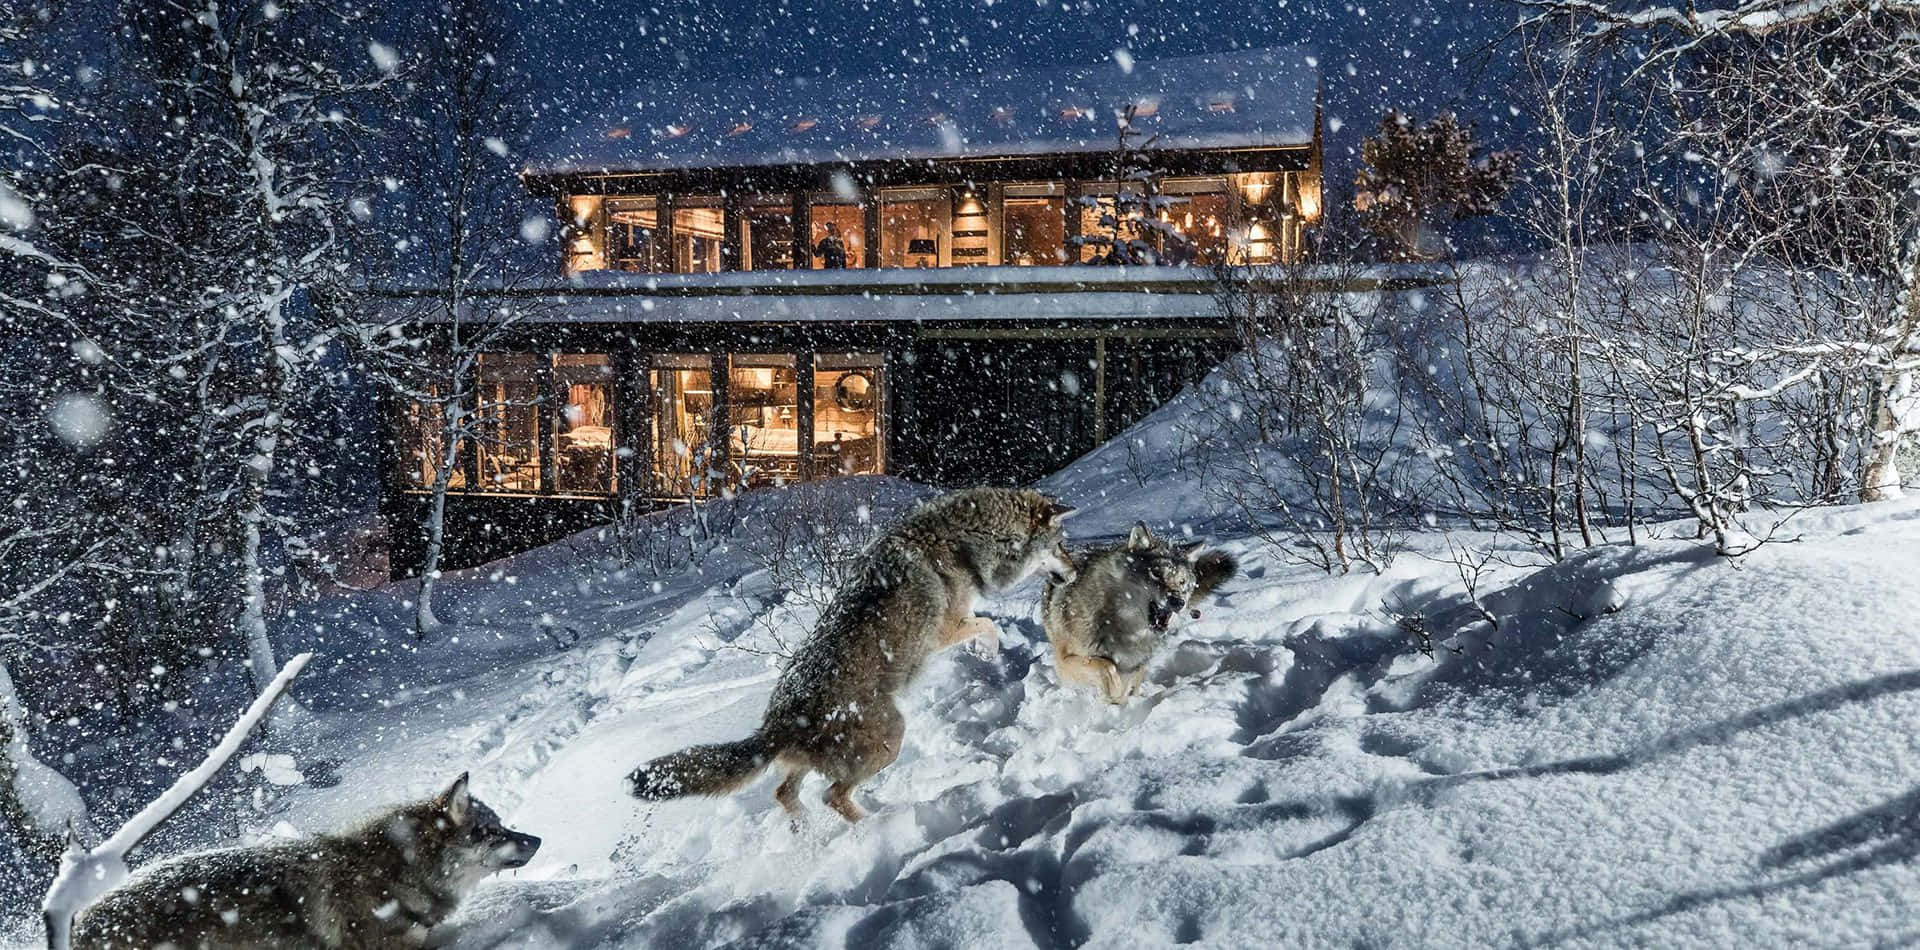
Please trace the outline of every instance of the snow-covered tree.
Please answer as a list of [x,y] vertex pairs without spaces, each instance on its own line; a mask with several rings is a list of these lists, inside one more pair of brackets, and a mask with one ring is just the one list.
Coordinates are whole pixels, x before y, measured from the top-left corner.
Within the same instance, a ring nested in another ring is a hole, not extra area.
[[380,343],[368,362],[394,398],[408,405],[418,424],[407,449],[423,453],[415,470],[428,476],[429,511],[425,521],[424,556],[415,611],[416,634],[424,637],[443,626],[432,605],[442,557],[447,493],[461,473],[462,459],[489,435],[488,421],[507,407],[484,403],[476,385],[480,354],[497,349],[533,307],[510,293],[551,266],[518,253],[521,185],[516,176],[510,145],[525,131],[527,79],[508,67],[507,39],[497,27],[504,13],[489,2],[474,2],[426,10],[412,34],[423,39],[399,138],[412,146],[398,151],[404,178],[397,190],[400,208],[387,228],[413,265],[382,277],[421,292],[400,316],[406,325]]
[[[71,782],[34,756],[29,744],[31,722],[10,670],[10,663],[60,649],[59,624],[47,606],[69,592],[71,582],[101,570],[100,544],[88,538],[79,514],[34,486],[48,461],[59,465],[69,460],[58,443],[81,444],[96,439],[105,423],[84,393],[52,394],[41,362],[23,352],[47,341],[46,327],[65,321],[60,299],[84,277],[78,269],[38,246],[34,239],[39,217],[20,169],[43,158],[43,139],[34,128],[56,112],[57,102],[45,82],[44,69],[27,52],[31,22],[11,15],[0,22],[0,152],[23,160],[0,161],[0,328],[15,342],[0,352],[24,357],[17,371],[0,378],[0,424],[15,435],[0,507],[0,831],[43,859],[55,855],[69,829],[90,835],[86,808]],[[51,460],[32,451],[50,452]]]
[[1355,203],[1368,227],[1387,245],[1390,254],[1402,259],[1432,259],[1447,252],[1447,222],[1493,214],[1512,186],[1519,155],[1511,151],[1490,151],[1475,138],[1473,126],[1463,123],[1449,111],[1421,124],[1402,112],[1393,110],[1384,117],[1377,133],[1362,144],[1363,167],[1356,175]]
[[1791,266],[1824,272],[1853,314],[1798,343],[1796,349],[1826,361],[1814,382],[1863,374],[1869,391],[1858,484],[1863,501],[1895,497],[1901,492],[1901,461],[1920,425],[1920,213],[1920,5],[1866,0],[1756,0],[1718,9],[1598,0],[1525,0],[1539,10],[1532,24],[1564,23],[1597,54],[1631,62],[1639,93],[1662,105],[1669,123],[1662,138],[1648,144],[1670,162],[1669,188],[1679,215],[1689,217],[1703,192],[1720,192],[1748,212],[1720,242],[1741,254],[1755,249]]
[[91,396],[117,427],[85,468],[82,501],[96,506],[91,537],[108,540],[119,570],[108,600],[115,608],[88,616],[121,666],[149,648],[186,657],[207,646],[204,631],[232,629],[245,652],[256,688],[271,680],[277,665],[267,626],[267,587],[303,548],[285,517],[301,483],[322,473],[322,448],[299,415],[340,378],[342,342],[361,330],[346,267],[349,224],[341,181],[367,130],[355,117],[384,79],[349,16],[330,5],[303,2],[215,4],[181,1],[120,7],[120,68],[102,81],[92,97],[102,119],[61,137],[57,164],[42,175],[37,188],[62,212],[47,232],[55,252],[86,260],[91,292],[68,302],[61,345],[84,357],[63,371],[93,387]]
[[1148,135],[1137,127],[1140,107],[1131,104],[1115,114],[1115,144],[1107,158],[1112,194],[1087,194],[1076,199],[1081,209],[1093,213],[1095,226],[1069,241],[1076,254],[1083,248],[1095,249],[1088,264],[1141,265],[1159,263],[1165,252],[1166,242],[1187,240],[1158,216],[1169,200],[1159,192],[1164,171],[1159,167],[1155,151],[1158,135]]

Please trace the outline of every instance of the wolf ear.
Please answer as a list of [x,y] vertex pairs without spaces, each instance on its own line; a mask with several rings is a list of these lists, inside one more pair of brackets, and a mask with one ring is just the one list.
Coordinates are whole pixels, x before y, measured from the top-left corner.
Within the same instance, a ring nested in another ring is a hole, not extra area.
[[457,824],[465,822],[471,802],[469,787],[469,774],[464,772],[434,800],[434,806]]
[[1200,541],[1196,541],[1175,546],[1176,552],[1183,558],[1191,560],[1204,548],[1206,542]]
[[1156,541],[1151,531],[1144,522],[1136,522],[1128,535],[1126,547],[1129,551],[1141,551],[1150,549],[1155,545]]

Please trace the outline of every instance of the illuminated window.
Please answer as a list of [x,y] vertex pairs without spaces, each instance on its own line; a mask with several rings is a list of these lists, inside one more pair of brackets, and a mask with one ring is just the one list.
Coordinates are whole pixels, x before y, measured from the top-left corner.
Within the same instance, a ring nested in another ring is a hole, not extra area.
[[718,196],[704,196],[687,199],[676,199],[673,209],[673,271],[680,273],[713,273],[721,270],[721,249],[724,232],[724,217]]
[[815,365],[814,392],[814,473],[821,478],[857,474],[884,473],[883,443],[885,402],[883,358],[878,354],[817,354]]
[[486,491],[536,493],[540,487],[539,449],[540,405],[536,355],[523,353],[485,353],[479,358],[476,413],[481,426],[476,446],[480,470],[480,489]]
[[650,378],[654,407],[653,434],[654,439],[653,482],[654,492],[675,497],[705,497],[718,487],[713,476],[718,461],[710,437],[715,407],[711,357],[703,354],[655,354]]
[[666,256],[657,245],[657,213],[655,199],[651,198],[610,199],[605,203],[607,224],[606,251],[609,268],[632,272],[651,273],[669,270]]
[[441,465],[449,465],[449,489],[463,489],[466,485],[466,472],[463,460],[469,446],[463,441],[455,455],[448,457],[445,408],[439,398],[446,390],[445,383],[429,383],[421,388],[429,395],[424,399],[410,401],[402,424],[401,443],[410,454],[407,489],[425,491],[433,489]]
[[797,371],[793,354],[733,354],[727,395],[731,460],[740,482],[751,489],[799,480],[800,460]]
[[816,269],[859,268],[866,266],[865,229],[865,209],[862,205],[841,200],[829,195],[817,196],[811,210],[811,265]]
[[611,360],[604,354],[559,354],[554,357],[554,378],[562,398],[554,435],[554,490],[566,494],[611,494],[616,488],[616,449],[614,423],[615,390]]
[[900,189],[881,193],[881,263],[882,267],[929,268],[942,266],[949,197],[943,189]]
[[1059,189],[1038,185],[1039,194],[1024,194],[1015,189],[1025,190],[1028,186],[1008,186],[1004,204],[1003,263],[1014,266],[1050,266],[1065,263],[1068,258],[1065,240],[1065,200],[1054,193]]
[[1189,179],[1168,179],[1161,184],[1163,200],[1156,214],[1169,227],[1165,229],[1161,258],[1163,263],[1174,266],[1213,266],[1227,261],[1230,245],[1228,181],[1223,178],[1193,178]]
[[756,271],[792,269],[793,263],[793,220],[790,202],[782,201],[778,203],[754,204],[743,207],[740,214],[741,246],[743,252],[742,269]]

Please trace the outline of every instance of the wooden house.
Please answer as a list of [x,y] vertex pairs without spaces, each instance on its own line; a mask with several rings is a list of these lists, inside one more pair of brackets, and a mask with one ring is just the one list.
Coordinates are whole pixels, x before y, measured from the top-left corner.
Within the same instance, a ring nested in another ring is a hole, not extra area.
[[[556,208],[559,257],[551,284],[519,289],[529,315],[499,351],[481,357],[468,387],[488,434],[465,446],[447,507],[447,567],[478,563],[607,519],[613,504],[660,504],[791,481],[880,472],[944,486],[1033,481],[1098,445],[1206,373],[1234,344],[1213,303],[1220,269],[1289,260],[1321,207],[1317,72],[1307,51],[1265,49],[1146,62],[957,76],[800,79],[612,94],[622,105],[584,122],[529,161],[524,182]],[[390,405],[384,506],[399,573],[415,567],[437,446],[429,407]]]

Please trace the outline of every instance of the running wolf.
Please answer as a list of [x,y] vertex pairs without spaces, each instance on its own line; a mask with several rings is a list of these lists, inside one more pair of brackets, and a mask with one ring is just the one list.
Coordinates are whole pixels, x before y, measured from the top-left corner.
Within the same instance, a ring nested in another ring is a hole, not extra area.
[[999,630],[987,619],[973,615],[978,594],[1006,589],[1043,568],[1063,580],[1072,574],[1060,524],[1072,509],[1040,493],[1022,489],[976,488],[955,492],[922,504],[860,553],[847,581],[777,681],[759,731],[739,741],[690,748],[646,762],[629,776],[634,796],[651,801],[734,792],[773,764],[785,772],[775,797],[790,814],[798,814],[799,783],[812,770],[832,780],[823,800],[850,823],[864,816],[851,795],[856,787],[896,759],[906,726],[894,699],[936,651],[972,638],[987,646],[998,642]]
[[450,916],[467,892],[492,871],[525,866],[540,845],[540,839],[505,828],[492,810],[469,794],[466,774],[434,799],[394,808],[345,833],[250,847],[238,847],[183,855],[145,869],[81,913],[72,942],[74,950],[147,950],[166,946],[183,950],[399,950],[424,946],[426,932]]
[[1148,661],[1177,621],[1184,608],[1217,589],[1238,571],[1236,559],[1223,551],[1202,551],[1199,543],[1175,546],[1153,535],[1144,523],[1136,523],[1125,543],[1082,551],[1073,580],[1047,584],[1042,601],[1043,627],[1052,646],[1060,679],[1098,689],[1111,704],[1124,705],[1142,682]]

